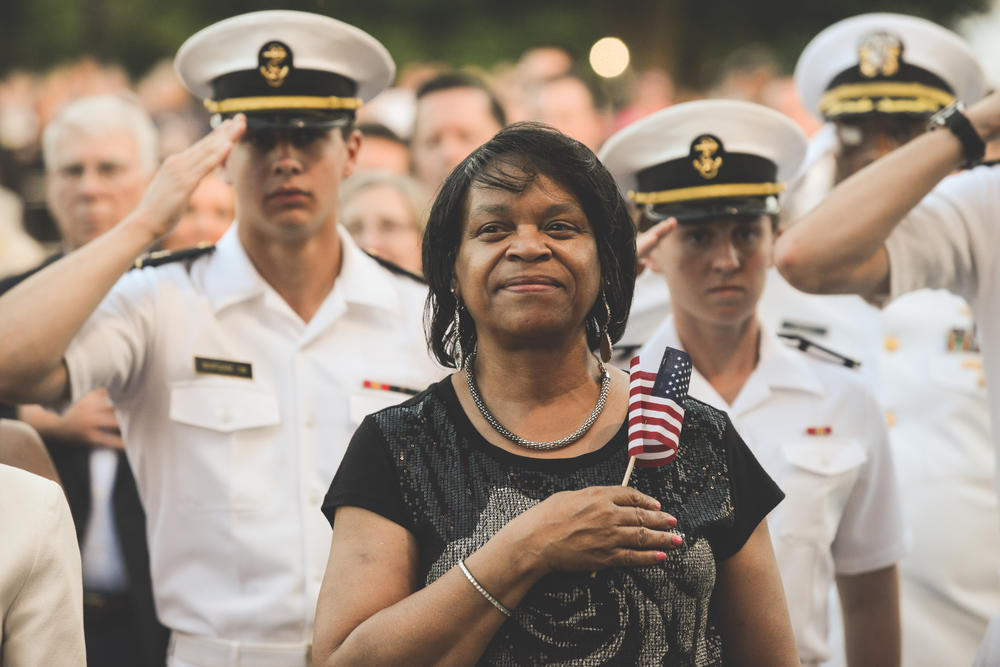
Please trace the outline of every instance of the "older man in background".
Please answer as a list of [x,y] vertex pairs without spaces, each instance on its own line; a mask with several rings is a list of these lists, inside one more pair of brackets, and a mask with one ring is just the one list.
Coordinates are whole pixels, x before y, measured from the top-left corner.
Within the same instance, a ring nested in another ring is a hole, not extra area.
[[[40,432],[62,481],[76,527],[82,558],[84,593],[84,616],[88,661],[95,666],[151,666],[164,664],[168,632],[157,620],[152,597],[144,514],[125,455],[115,415],[105,390],[99,389],[86,395],[60,414],[35,405],[20,405],[17,416]],[[47,203],[62,235],[62,250],[31,271],[0,281],[0,295],[50,263],[108,231],[137,205],[158,163],[156,129],[136,100],[121,94],[84,97],[69,104],[47,125],[41,138],[46,169]]]
[[449,173],[476,148],[491,138],[506,125],[506,115],[497,97],[483,81],[469,74],[453,72],[441,74],[426,81],[417,91],[417,104],[411,143],[412,172],[430,194],[435,194]]

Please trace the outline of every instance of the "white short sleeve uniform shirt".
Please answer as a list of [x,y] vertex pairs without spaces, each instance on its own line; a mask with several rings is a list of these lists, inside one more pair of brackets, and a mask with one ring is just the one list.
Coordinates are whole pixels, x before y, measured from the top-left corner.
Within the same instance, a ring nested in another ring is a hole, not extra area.
[[408,398],[405,393],[364,388],[366,382],[420,390],[445,373],[428,356],[421,323],[426,287],[409,277],[394,274],[360,251],[341,229],[342,269],[332,290],[310,322],[304,322],[257,273],[238,240],[235,223],[209,256],[129,273],[117,284],[72,343],[65,355],[74,401],[97,386],[110,388],[146,512],[156,606],[161,620],[174,631],[238,641],[310,642],[314,611],[330,545],[330,528],[319,507],[353,432],[364,414]]
[[[1000,168],[983,166],[964,173],[948,177],[915,208],[903,220],[886,241],[890,265],[890,299],[925,287],[946,289],[966,299],[972,308],[979,330],[995,448],[999,448],[1000,393],[995,387],[1000,381],[1000,323],[1000,264],[997,260],[1000,248]],[[927,318],[934,318],[940,315],[929,311]]]
[[[828,635],[828,597],[836,574],[856,574],[880,569],[896,563],[906,551],[906,540],[896,480],[881,409],[858,373],[786,346],[775,334],[765,327],[761,333],[759,363],[732,404],[727,403],[695,368],[691,376],[690,395],[728,413],[741,436],[787,497],[768,517],[768,523],[802,662],[821,662],[829,658]],[[661,356],[666,345],[682,348],[671,316],[641,350],[640,355]]]

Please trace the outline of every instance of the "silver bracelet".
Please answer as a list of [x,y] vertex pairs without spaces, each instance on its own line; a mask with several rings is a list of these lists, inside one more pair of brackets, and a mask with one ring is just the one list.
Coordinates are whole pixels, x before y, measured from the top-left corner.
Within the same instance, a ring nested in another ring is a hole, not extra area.
[[459,566],[464,575],[476,590],[501,613],[507,617],[510,617],[512,612],[504,605],[487,591],[475,578],[468,569],[463,560],[459,560]]

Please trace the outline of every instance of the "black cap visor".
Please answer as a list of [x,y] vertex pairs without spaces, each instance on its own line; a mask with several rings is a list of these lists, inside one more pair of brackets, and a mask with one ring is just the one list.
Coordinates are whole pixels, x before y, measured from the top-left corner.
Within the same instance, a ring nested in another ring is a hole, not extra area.
[[646,205],[642,209],[646,217],[653,221],[658,222],[672,217],[677,219],[679,223],[694,223],[722,217],[756,217],[776,214],[780,211],[776,196],[735,198],[704,199],[664,204]]
[[[353,122],[355,114],[349,110],[324,111],[306,110],[287,110],[289,111],[243,112],[247,120],[247,132],[269,129],[329,129],[348,126]],[[225,119],[237,114],[215,114],[212,119],[212,126],[216,127]]]

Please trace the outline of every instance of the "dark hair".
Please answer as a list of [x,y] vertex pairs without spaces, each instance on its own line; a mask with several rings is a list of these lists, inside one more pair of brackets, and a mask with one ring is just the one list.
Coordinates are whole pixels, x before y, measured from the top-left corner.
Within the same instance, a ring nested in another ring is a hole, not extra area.
[[404,147],[408,147],[408,142],[387,126],[383,124],[375,122],[364,122],[356,124],[355,128],[361,132],[364,137],[380,138],[400,145]]
[[446,72],[437,75],[424,82],[417,90],[416,95],[417,100],[435,92],[459,88],[470,88],[483,91],[488,97],[490,113],[502,129],[507,123],[506,114],[499,99],[490,87],[479,77],[463,72]]
[[[425,328],[429,349],[440,363],[453,368],[452,354],[455,342],[453,319],[458,306],[452,289],[455,264],[466,218],[466,204],[469,190],[474,185],[521,193],[541,174],[555,181],[575,195],[586,215],[595,239],[601,274],[601,286],[610,310],[608,332],[613,342],[617,342],[623,334],[631,303],[637,268],[634,227],[614,179],[588,147],[550,127],[539,123],[517,123],[503,130],[464,159],[445,180],[431,210],[423,239],[422,261],[429,292],[425,308]],[[600,341],[600,329],[606,318],[603,302],[598,297],[587,316],[587,338],[590,349],[596,349]],[[467,353],[474,349],[476,336],[474,323],[465,312],[461,322],[461,347]]]

